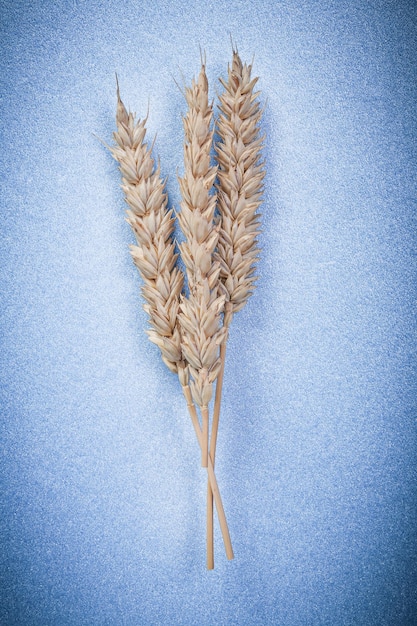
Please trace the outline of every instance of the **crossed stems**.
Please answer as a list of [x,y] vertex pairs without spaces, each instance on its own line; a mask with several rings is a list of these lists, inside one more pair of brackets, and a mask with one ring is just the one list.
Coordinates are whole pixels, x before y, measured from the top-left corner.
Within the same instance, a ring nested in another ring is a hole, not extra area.
[[[208,483],[212,495],[211,500],[211,525],[213,525],[213,497],[215,502],[224,544],[227,558],[230,560],[234,558],[230,535],[216,477],[214,471],[214,453],[210,450],[207,461]],[[187,402],[187,406],[200,447],[203,451],[204,441],[204,435],[200,424],[195,406],[192,399],[190,387],[187,385],[182,385],[183,393]],[[207,569],[214,569],[214,547],[213,532],[211,532],[210,537],[207,533]],[[207,511],[207,523],[209,518],[209,511]]]

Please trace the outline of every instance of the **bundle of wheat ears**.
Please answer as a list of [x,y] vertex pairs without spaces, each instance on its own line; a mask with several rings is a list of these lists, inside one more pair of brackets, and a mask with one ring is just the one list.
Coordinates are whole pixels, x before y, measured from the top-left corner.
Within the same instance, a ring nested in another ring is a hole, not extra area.
[[[261,202],[264,172],[261,154],[263,139],[260,135],[261,108],[255,86],[258,78],[251,78],[252,65],[243,64],[235,49],[227,80],[219,79],[224,89],[220,97],[218,118],[215,122],[208,91],[208,82],[203,58],[199,75],[184,92],[188,109],[184,119],[184,174],[178,179],[182,198],[180,212],[169,209],[164,179],[152,156],[152,147],[145,141],[147,117],[140,121],[124,107],[117,83],[117,103],[115,145],[111,150],[119,165],[125,199],[128,205],[127,219],[136,237],[136,245],[131,245],[131,254],[143,281],[142,292],[150,322],[149,339],[159,347],[163,361],[178,376],[201,451],[201,466],[207,469],[207,569],[214,568],[213,511],[215,503],[227,557],[233,559],[233,553],[228,526],[214,470],[228,332],[234,314],[244,306],[252,292],[256,278],[255,267],[258,255],[259,214],[257,210]],[[174,238],[176,216],[185,239],[177,247]],[[177,262],[179,253],[185,268],[185,276]]]

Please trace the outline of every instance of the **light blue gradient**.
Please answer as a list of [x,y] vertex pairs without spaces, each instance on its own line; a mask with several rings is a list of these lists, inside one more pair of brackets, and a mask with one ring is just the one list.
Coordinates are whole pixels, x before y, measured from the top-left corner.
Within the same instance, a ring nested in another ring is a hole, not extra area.
[[[416,624],[416,245],[416,5],[412,2],[264,1],[120,2],[21,2],[2,1],[1,275],[2,279],[1,402],[2,406],[1,621],[5,626],[154,625],[399,626]],[[235,317],[230,336],[218,452],[218,478],[237,558],[228,563],[216,525],[216,570],[205,570],[205,477],[177,381],[161,363],[157,349],[147,341],[137,273],[127,252],[132,236],[126,223],[117,167],[97,136],[109,144],[114,127],[116,70],[125,103],[143,117],[150,110],[148,129],[168,182],[170,201],[178,207],[177,171],[181,172],[183,98],[175,83],[189,82],[199,69],[199,45],[205,50],[213,98],[231,55],[230,34],[245,61],[253,60],[264,104],[266,177],[259,287],[247,307]]]

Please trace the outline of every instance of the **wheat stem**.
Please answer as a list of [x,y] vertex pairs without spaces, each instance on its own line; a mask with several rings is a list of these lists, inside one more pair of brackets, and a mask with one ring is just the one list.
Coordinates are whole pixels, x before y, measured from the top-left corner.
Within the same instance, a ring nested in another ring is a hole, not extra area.
[[[226,355],[227,343],[226,338],[220,346],[220,354],[221,368],[218,376],[216,382],[215,400],[214,405],[212,421],[212,426],[209,450],[210,455],[214,468],[220,414]],[[213,492],[210,484],[208,481],[207,490],[207,546],[208,560],[214,562],[214,554],[213,537],[214,533],[213,518]],[[228,331],[232,318],[232,307],[229,301],[225,304],[224,328]]]
[[210,442],[210,453],[214,463],[217,439],[222,395],[227,343],[227,336],[233,315],[233,308],[231,302],[226,302],[225,307],[224,321],[223,324],[226,331],[226,336],[220,347],[220,355],[221,367],[216,382],[216,387],[215,398],[212,422],[212,428]]
[[208,463],[209,426],[209,411],[208,406],[201,406],[202,424],[202,467],[207,467]]
[[[219,489],[211,457],[209,455],[207,466],[208,478],[214,497],[224,544],[227,558],[230,560],[234,558],[234,555],[229,530]],[[203,446],[203,436],[198,417],[195,405],[194,405],[189,385],[182,385],[183,393],[186,400],[188,409],[200,448]],[[215,562],[208,559],[207,564],[208,569],[213,569]]]

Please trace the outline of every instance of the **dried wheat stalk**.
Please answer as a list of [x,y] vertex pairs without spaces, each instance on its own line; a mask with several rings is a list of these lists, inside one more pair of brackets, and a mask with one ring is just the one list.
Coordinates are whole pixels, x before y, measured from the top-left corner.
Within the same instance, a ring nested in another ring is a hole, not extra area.
[[[252,65],[242,64],[238,51],[233,50],[232,66],[228,68],[228,81],[220,80],[225,90],[220,97],[220,113],[217,123],[219,140],[215,145],[218,165],[218,207],[221,217],[221,225],[218,244],[214,257],[220,264],[220,278],[226,298],[224,318],[224,328],[226,335],[220,349],[221,368],[217,379],[210,445],[210,456],[214,465],[219,419],[226,350],[227,333],[234,313],[242,309],[252,293],[256,279],[255,264],[258,257],[257,235],[259,234],[260,216],[256,211],[261,203],[264,173],[263,164],[260,159],[263,140],[260,136],[259,125],[261,117],[261,110],[257,97],[260,92],[253,92],[258,78],[251,78]],[[208,535],[213,535],[213,493],[208,483],[207,504]]]
[[225,297],[218,294],[219,263],[213,262],[213,254],[218,241],[219,229],[213,221],[216,208],[216,195],[211,191],[218,170],[210,164],[210,154],[213,137],[212,123],[213,111],[208,99],[208,84],[203,62],[197,81],[193,80],[191,87],[186,88],[185,94],[188,109],[183,121],[185,135],[184,152],[184,175],[179,181],[182,197],[181,208],[178,219],[186,240],[179,246],[186,269],[190,296],[181,299],[179,318],[182,330],[182,350],[187,361],[192,379],[190,386],[194,400],[201,410],[203,430],[202,465],[207,466],[208,458],[209,420],[208,405],[212,396],[212,386],[220,370],[219,347],[225,336],[225,330],[220,326]]

